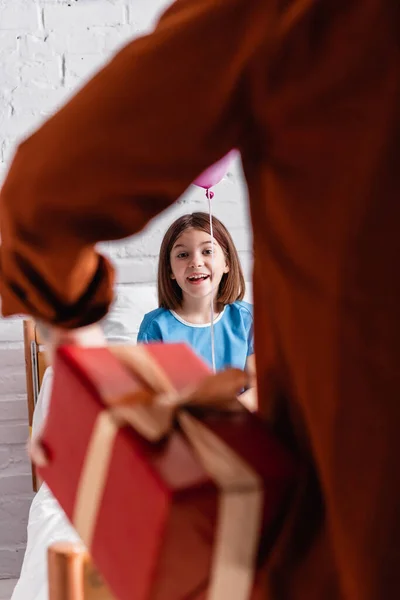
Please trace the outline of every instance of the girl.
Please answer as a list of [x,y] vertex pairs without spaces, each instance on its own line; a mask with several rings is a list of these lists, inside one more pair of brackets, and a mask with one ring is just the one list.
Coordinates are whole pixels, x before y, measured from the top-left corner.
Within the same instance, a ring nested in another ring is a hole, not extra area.
[[[209,215],[201,212],[181,216],[168,228],[161,245],[158,272],[158,294],[159,308],[145,315],[138,334],[138,342],[166,341],[171,342],[186,342],[212,367],[212,359],[210,322],[211,294],[213,298],[215,354],[215,365],[217,371],[229,367],[248,368],[253,361],[253,321],[252,306],[243,300],[245,289],[245,283],[238,255],[231,236],[223,224],[216,218],[212,216],[213,236],[211,239]],[[212,266],[212,247],[214,254]]]

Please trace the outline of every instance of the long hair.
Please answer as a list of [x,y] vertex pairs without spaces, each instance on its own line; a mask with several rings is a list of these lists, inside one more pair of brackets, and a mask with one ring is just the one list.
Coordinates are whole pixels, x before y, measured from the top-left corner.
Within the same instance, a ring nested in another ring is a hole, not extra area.
[[[209,214],[202,212],[196,212],[192,214],[183,215],[170,225],[163,239],[161,246],[158,267],[158,299],[159,307],[174,310],[182,305],[182,291],[176,281],[171,278],[171,271],[170,254],[176,241],[184,231],[190,228],[210,233]],[[217,303],[221,307],[243,299],[245,291],[245,282],[238,254],[236,248],[229,232],[220,220],[212,216],[213,236],[222,249],[230,270],[222,276],[217,295]]]

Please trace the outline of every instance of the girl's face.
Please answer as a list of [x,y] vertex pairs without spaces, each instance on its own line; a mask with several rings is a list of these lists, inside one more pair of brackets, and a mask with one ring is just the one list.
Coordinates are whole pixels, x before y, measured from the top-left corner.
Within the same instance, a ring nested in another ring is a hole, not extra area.
[[[187,296],[197,298],[201,298],[209,295],[213,288],[216,297],[223,274],[229,272],[229,267],[226,261],[222,248],[215,239],[213,241],[209,234],[201,230],[189,228],[178,237],[173,246],[170,254],[171,278],[176,280],[183,293],[183,300]],[[213,269],[212,273],[212,247],[214,251]]]

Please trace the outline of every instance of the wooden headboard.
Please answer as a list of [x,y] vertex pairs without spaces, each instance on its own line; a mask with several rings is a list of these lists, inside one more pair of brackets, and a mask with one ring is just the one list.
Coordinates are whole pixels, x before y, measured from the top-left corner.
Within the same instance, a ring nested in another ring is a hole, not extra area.
[[[44,349],[38,330],[35,324],[32,320],[24,320],[23,324],[24,340],[25,365],[27,394],[28,412],[29,428],[31,433],[33,419],[33,415],[43,378],[44,373],[46,369],[46,361]],[[32,482],[34,491],[37,491],[38,485],[34,466],[32,464]]]

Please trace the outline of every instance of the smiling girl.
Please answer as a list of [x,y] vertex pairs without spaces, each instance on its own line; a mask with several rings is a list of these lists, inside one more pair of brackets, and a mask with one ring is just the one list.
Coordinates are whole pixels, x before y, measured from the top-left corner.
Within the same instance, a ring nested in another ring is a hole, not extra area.
[[168,229],[161,244],[158,272],[158,292],[159,308],[145,315],[139,330],[138,342],[162,341],[167,342],[187,342],[211,367],[212,363],[210,309],[212,296],[214,313],[215,365],[217,371],[228,367],[247,368],[253,361],[254,346],[253,341],[253,315],[252,306],[243,300],[245,289],[245,283],[238,255],[231,236],[223,224],[216,218],[212,217],[213,239],[210,234],[210,225],[208,213],[197,212],[180,217]]

